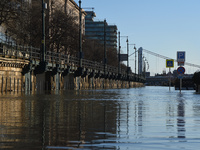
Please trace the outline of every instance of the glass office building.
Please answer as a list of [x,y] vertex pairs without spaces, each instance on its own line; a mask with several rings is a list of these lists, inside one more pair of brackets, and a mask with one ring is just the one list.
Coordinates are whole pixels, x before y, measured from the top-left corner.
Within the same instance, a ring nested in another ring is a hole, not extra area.
[[[117,50],[117,26],[115,25],[108,25],[108,23],[103,21],[94,21],[94,17],[96,17],[96,13],[95,15],[94,11],[86,11],[85,24],[85,35],[88,39],[99,40],[103,45],[104,41],[104,36],[106,33],[106,45],[109,47],[116,48]],[[104,28],[105,27],[107,28]]]

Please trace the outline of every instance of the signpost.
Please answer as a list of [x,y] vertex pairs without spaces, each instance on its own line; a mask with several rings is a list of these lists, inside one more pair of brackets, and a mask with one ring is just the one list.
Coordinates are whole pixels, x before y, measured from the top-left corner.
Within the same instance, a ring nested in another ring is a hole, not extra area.
[[185,62],[185,51],[177,51],[177,62]]
[[[185,53],[182,54],[179,54],[180,55],[180,59],[184,59],[183,63],[182,60],[180,62],[178,62],[178,65],[181,67],[178,67],[177,72],[179,74],[179,79],[180,79],[180,93],[181,93],[181,89],[182,89],[182,79],[183,79],[183,76],[182,75],[185,73],[185,68],[181,66],[184,65],[184,61],[185,61]],[[178,60],[178,57],[177,57],[177,60]],[[177,53],[178,54],[178,53]]]
[[185,72],[185,68],[183,67],[178,67],[177,71],[179,75],[180,74],[184,74]]
[[184,66],[184,62],[178,62],[178,66]]
[[182,84],[182,80],[183,76],[182,76],[185,72],[185,68],[183,67],[178,67],[177,72],[179,74],[180,84],[180,92],[181,94]]
[[120,61],[128,61],[128,54],[120,54],[119,57],[120,57]]
[[171,82],[171,68],[175,67],[174,66],[174,60],[172,59],[166,59],[166,68],[169,68],[169,90],[170,92]]
[[166,59],[166,68],[173,68],[174,66],[174,60],[172,59]]
[[181,94],[182,84],[182,80],[183,76],[182,76],[185,72],[185,68],[182,66],[184,66],[185,58],[185,51],[177,51],[177,58],[178,66],[181,66],[177,68],[177,73],[179,74],[180,84],[180,92]]

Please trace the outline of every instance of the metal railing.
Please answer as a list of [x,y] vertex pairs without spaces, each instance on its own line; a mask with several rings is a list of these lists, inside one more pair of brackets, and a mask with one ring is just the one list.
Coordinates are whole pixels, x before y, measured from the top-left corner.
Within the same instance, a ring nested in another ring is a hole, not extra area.
[[[40,61],[41,53],[40,49],[26,46],[22,46],[13,44],[7,45],[9,44],[0,43],[0,56],[7,57],[13,57],[19,59],[33,60]],[[47,51],[46,54],[46,60],[48,63],[64,65],[78,67],[79,65],[79,58],[68,55],[63,54],[49,51]],[[104,71],[104,64],[102,63],[92,61],[84,59],[83,58],[82,63],[83,67],[89,69],[101,71]],[[114,74],[118,74],[118,67],[111,66],[107,65],[107,72]],[[143,77],[133,73],[131,73],[130,72],[129,77],[140,78],[142,79]],[[125,76],[127,75],[127,74],[126,70],[122,69],[121,70],[121,74]]]
[[9,45],[2,43],[0,43],[0,55],[6,57],[12,57],[24,59],[32,59],[30,58],[38,59],[39,61],[40,57],[40,50],[37,48],[23,46],[11,44]]

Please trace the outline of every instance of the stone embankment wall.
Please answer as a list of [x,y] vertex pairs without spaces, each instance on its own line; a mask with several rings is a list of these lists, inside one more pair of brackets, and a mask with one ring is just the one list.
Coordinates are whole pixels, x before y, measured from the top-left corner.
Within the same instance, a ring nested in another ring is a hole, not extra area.
[[78,88],[83,89],[110,89],[123,88],[127,88],[140,87],[144,85],[143,83],[135,82],[122,81],[109,79],[97,78],[92,78],[88,79],[88,77],[83,78],[77,77],[75,83],[76,83],[75,86],[76,86],[75,89],[80,89]]
[[22,70],[19,68],[4,67],[0,67],[0,91],[4,92],[5,91],[21,91],[22,89],[23,77],[21,73]]
[[99,78],[88,78],[88,76],[84,77],[74,77],[74,75],[75,74],[71,73],[63,77],[61,74],[51,76],[47,78],[47,75],[44,74],[36,75],[37,80],[36,85],[36,89],[34,90],[44,90],[45,86],[47,90],[57,90],[61,89],[68,90],[95,89],[107,89],[126,88],[141,87],[145,85],[142,83],[136,82],[132,82],[115,80]]
[[25,61],[26,60],[18,60],[14,58],[10,58],[2,57],[0,59],[0,92],[13,91],[22,91],[24,86],[24,82],[23,82],[25,78],[24,77],[22,74],[22,67],[29,62]]
[[63,74],[58,73],[55,75],[51,75],[51,72],[46,72],[42,74],[37,74],[36,76],[33,72],[33,71],[23,75],[22,72],[22,68],[10,65],[8,63],[6,64],[1,64],[0,69],[0,92],[6,92],[11,91],[9,92],[26,91],[34,91],[55,90],[66,90],[71,89],[69,90],[90,89],[105,89],[120,88],[124,88],[141,87],[145,85],[142,83],[136,82],[132,82],[115,80],[100,78],[88,78],[88,76],[84,77],[85,78],[79,77],[74,77],[74,73],[69,73],[68,75],[64,76],[61,75]]

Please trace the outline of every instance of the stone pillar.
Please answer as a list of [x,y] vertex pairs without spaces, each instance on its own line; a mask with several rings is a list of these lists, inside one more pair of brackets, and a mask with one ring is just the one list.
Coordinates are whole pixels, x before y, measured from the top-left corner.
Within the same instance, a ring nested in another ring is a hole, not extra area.
[[73,90],[75,88],[74,75],[75,74],[69,73],[68,75],[64,76],[64,82],[63,80],[64,84],[64,89],[68,89]]
[[5,91],[4,90],[3,85],[4,87],[4,80],[3,75],[0,80],[1,85],[0,89],[1,87],[1,92]]
[[0,92],[7,92],[20,91],[24,88],[22,88],[22,82],[23,84],[22,79],[23,79],[22,76],[22,72],[21,74],[22,69],[21,68],[9,67],[0,67]]
[[45,90],[45,73],[41,73],[43,74],[37,74],[36,77],[36,88],[37,92],[44,92]]
[[33,93],[36,89],[36,75],[35,77],[33,70],[31,73],[31,82],[32,80],[31,90]]
[[92,89],[94,89],[95,85],[94,87],[95,83],[94,85],[94,79],[95,81],[94,77],[88,79],[89,84],[89,88]]
[[81,89],[81,77],[76,77],[76,89],[79,90]]
[[58,71],[55,76],[55,83],[56,87],[55,88],[56,90],[60,90],[60,73]]
[[31,72],[29,72],[25,74],[25,91],[28,92],[26,91],[31,91],[32,82],[31,78],[32,80],[31,76]]

